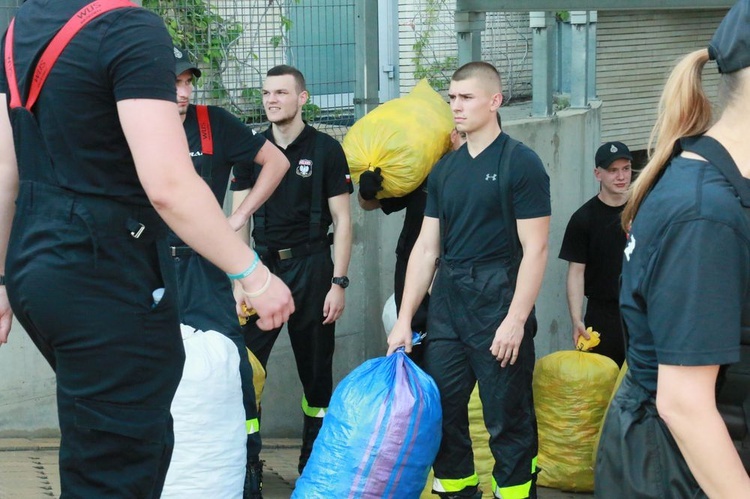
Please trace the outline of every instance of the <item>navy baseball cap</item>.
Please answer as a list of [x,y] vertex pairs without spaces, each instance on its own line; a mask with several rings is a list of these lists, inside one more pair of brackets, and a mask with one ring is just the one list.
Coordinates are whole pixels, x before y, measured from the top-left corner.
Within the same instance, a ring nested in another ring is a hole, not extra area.
[[600,146],[595,155],[595,165],[600,168],[607,169],[611,164],[613,162],[618,159],[625,159],[632,160],[633,158],[627,146],[621,142],[617,141],[607,142]]
[[190,61],[189,56],[187,50],[174,46],[174,50],[175,62],[175,74],[178,76],[184,72],[189,70],[193,73],[195,77],[200,77],[202,73],[198,67]]
[[730,10],[722,21],[714,34],[708,47],[709,58],[716,61],[720,73],[731,73],[750,66],[750,0],[739,0]]

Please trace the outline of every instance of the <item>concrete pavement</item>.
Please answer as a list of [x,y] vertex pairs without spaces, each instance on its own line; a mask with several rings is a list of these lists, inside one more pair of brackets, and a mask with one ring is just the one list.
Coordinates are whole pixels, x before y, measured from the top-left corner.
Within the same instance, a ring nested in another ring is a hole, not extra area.
[[[5,438],[0,440],[0,499],[42,499],[59,498],[60,492],[58,465],[59,439],[51,438]],[[299,449],[299,441],[295,439],[265,439],[261,458],[265,461],[263,494],[265,499],[289,499],[293,490],[295,481],[299,476],[296,469]],[[561,492],[553,489],[539,488],[538,498],[542,499],[588,499],[593,495]]]

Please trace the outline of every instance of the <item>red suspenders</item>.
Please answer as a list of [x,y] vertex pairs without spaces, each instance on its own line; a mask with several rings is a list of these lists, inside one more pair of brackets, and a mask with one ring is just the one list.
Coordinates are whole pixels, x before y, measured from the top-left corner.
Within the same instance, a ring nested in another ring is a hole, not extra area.
[[196,110],[200,136],[201,142],[201,150],[204,155],[213,155],[213,140],[207,105],[196,105]]
[[10,108],[24,107],[30,111],[36,102],[42,87],[51,69],[61,53],[75,35],[87,24],[94,19],[105,13],[118,8],[138,6],[127,0],[96,0],[78,11],[61,29],[53,38],[43,53],[34,72],[26,105],[22,105],[15,71],[13,54],[14,28],[14,18],[8,28],[5,43],[5,70],[11,97]]

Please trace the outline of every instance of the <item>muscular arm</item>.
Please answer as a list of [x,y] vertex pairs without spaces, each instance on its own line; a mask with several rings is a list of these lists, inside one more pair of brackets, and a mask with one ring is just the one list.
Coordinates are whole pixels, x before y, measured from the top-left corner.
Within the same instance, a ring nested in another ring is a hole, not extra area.
[[[339,277],[347,275],[351,254],[351,244],[352,236],[350,210],[350,193],[344,193],[328,199],[329,208],[333,219],[334,235],[333,247],[334,259],[334,277]],[[345,306],[345,290],[338,285],[332,284],[325,300],[323,314],[324,318],[323,324],[334,323],[342,314]]]
[[233,212],[229,219],[229,223],[236,232],[245,227],[252,214],[270,197],[283,178],[290,166],[289,162],[282,152],[270,141],[266,141],[254,159],[254,162],[262,166],[260,174],[253,188],[249,191],[240,191],[245,193],[242,199],[233,195]]
[[[120,121],[134,160],[139,179],[150,201],[159,214],[183,241],[224,271],[230,273],[242,273],[254,259],[253,251],[232,230],[208,185],[197,175],[189,157],[186,137],[174,102],[146,99],[126,99],[117,103]],[[272,276],[270,289],[251,301],[247,300],[249,308],[255,308],[260,315],[259,328],[277,327],[287,320],[294,307],[289,290],[278,278]],[[250,292],[261,289],[266,281],[267,270],[261,263],[254,272],[240,280],[245,291]]]
[[[5,94],[0,94],[0,137],[0,274],[5,275],[5,262],[11,227],[15,209],[15,202],[18,191],[18,173],[11,125],[9,119]],[[5,286],[0,286],[0,344],[6,343],[9,335],[12,319],[12,313],[8,299]]]
[[498,328],[490,349],[492,353],[504,367],[509,363],[514,364],[516,360],[524,332],[524,326],[540,290],[547,261],[548,247],[548,238],[550,217],[541,217],[537,218],[517,220],[517,233],[523,249],[523,256],[520,264],[515,291],[507,315]]
[[411,322],[416,311],[432,283],[436,268],[436,262],[440,254],[440,230],[439,219],[425,216],[420,233],[409,258],[400,310],[396,323],[388,338],[388,354],[392,353],[398,348],[404,345],[406,352],[411,352],[412,342]]
[[588,335],[585,330],[585,325],[582,319],[582,313],[584,294],[584,286],[585,264],[574,262],[569,262],[567,277],[567,298],[569,311],[573,330],[572,335],[574,348],[577,344],[578,338],[582,335],[588,339]]
[[750,493],[750,478],[745,470],[724,423],[716,407],[715,386],[719,366],[676,366],[659,364],[658,369],[658,380],[656,396],[656,404],[659,414],[666,423],[696,480],[705,493],[712,498],[733,498],[748,497]]

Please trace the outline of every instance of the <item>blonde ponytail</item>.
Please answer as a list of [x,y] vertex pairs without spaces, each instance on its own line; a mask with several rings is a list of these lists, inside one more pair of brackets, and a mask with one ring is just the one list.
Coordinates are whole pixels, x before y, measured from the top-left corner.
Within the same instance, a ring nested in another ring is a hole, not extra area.
[[652,188],[669,162],[676,141],[682,137],[702,134],[708,129],[711,122],[711,105],[703,89],[701,80],[702,70],[709,58],[707,49],[701,49],[687,55],[675,67],[666,83],[660,100],[657,120],[650,136],[648,148],[651,152],[648,162],[631,187],[631,194],[622,215],[622,226],[627,232],[645,197]]

